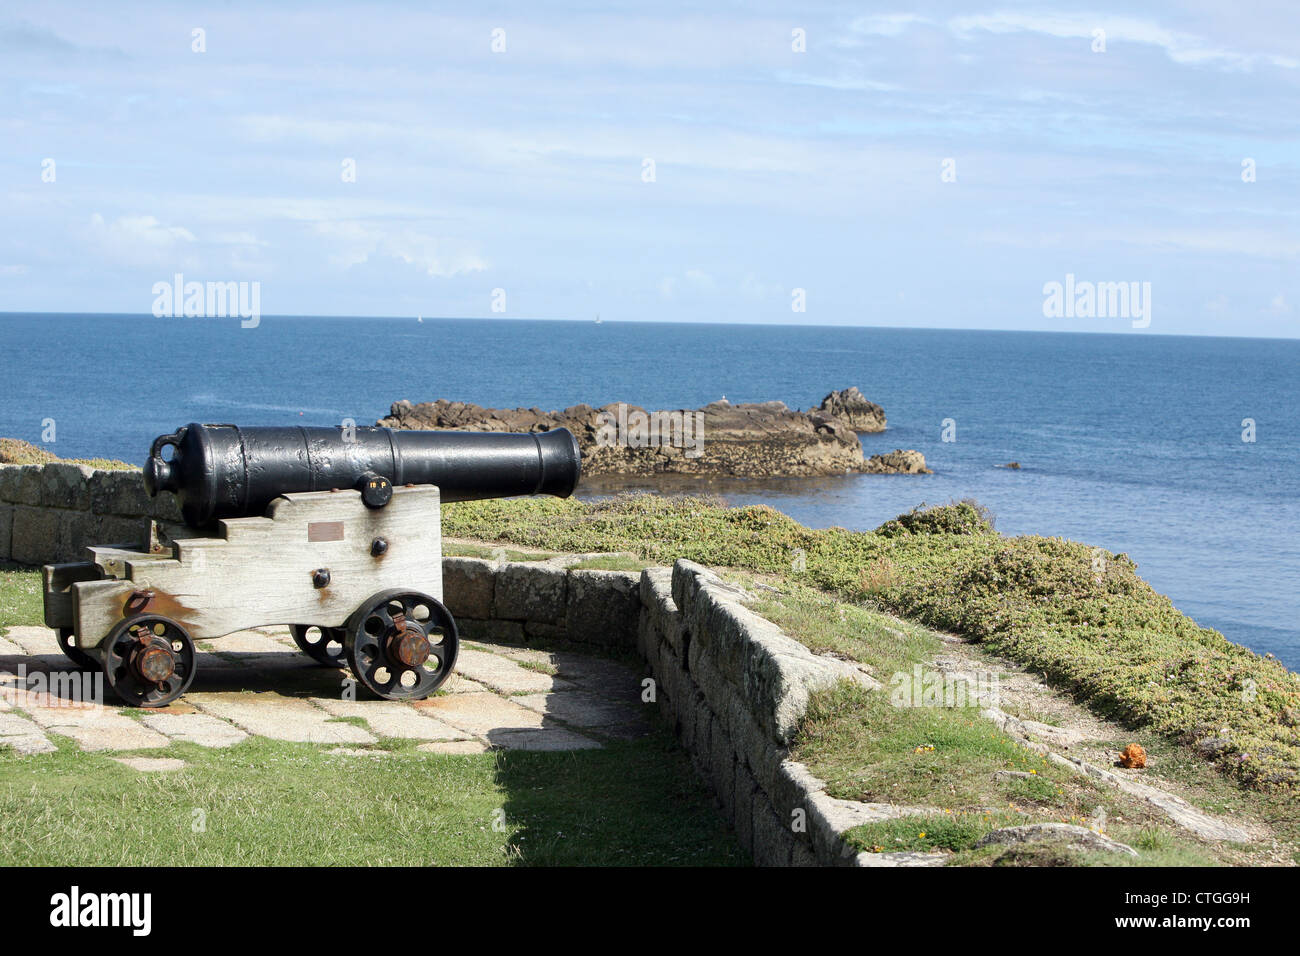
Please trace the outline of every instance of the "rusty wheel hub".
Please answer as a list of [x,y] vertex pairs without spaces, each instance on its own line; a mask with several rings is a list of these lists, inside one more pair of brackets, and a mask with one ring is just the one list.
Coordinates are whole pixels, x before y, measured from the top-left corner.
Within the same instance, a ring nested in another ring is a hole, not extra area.
[[421,667],[430,656],[430,646],[427,636],[419,625],[407,621],[404,614],[393,614],[394,630],[388,641],[386,650],[390,658],[408,668]]
[[176,658],[170,643],[161,637],[142,629],[136,633],[140,644],[132,653],[130,659],[131,668],[142,680],[156,685],[160,685],[171,679],[176,670]]

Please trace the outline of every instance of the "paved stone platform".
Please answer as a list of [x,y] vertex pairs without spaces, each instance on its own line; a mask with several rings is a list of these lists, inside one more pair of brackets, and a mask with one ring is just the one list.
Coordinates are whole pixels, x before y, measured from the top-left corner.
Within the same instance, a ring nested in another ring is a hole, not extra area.
[[[348,672],[319,666],[296,648],[286,628],[254,629],[200,644],[197,675],[188,693],[168,707],[152,710],[122,707],[102,684],[102,706],[80,703],[95,674],[78,670],[60,653],[55,634],[47,628],[19,626],[0,638],[0,746],[28,756],[56,750],[49,734],[68,736],[84,751],[107,752],[159,751],[178,740],[211,748],[229,748],[253,736],[317,744],[341,758],[382,756],[388,752],[373,747],[384,737],[420,741],[417,751],[439,754],[481,753],[492,749],[556,751],[598,748],[611,740],[630,739],[648,733],[651,704],[642,704],[640,675],[633,667],[606,658],[463,641],[455,673],[435,697],[411,703],[372,700],[352,686]],[[180,769],[181,761],[157,755],[114,758],[145,773]]]

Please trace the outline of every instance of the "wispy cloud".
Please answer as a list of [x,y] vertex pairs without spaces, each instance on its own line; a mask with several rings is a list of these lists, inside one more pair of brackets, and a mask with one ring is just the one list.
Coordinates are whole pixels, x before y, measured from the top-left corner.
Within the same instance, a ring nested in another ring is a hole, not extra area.
[[1103,31],[1106,44],[1129,43],[1159,47],[1176,63],[1242,70],[1265,64],[1286,69],[1300,68],[1300,59],[1271,52],[1247,52],[1221,47],[1202,37],[1168,28],[1154,21],[1121,16],[1044,13],[1002,12],[953,17],[946,24],[958,36],[969,37],[981,32],[995,34],[1030,33],[1059,38],[1092,38],[1097,30]]

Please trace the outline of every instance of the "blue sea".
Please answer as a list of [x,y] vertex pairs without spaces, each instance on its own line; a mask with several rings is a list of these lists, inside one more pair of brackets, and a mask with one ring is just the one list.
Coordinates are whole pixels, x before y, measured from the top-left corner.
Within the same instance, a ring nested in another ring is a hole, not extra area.
[[[1199,623],[1300,670],[1300,340],[751,325],[475,320],[264,317],[257,328],[243,329],[237,320],[119,316],[0,314],[0,434],[40,442],[45,419],[56,423],[52,451],[63,457],[104,456],[141,463],[153,437],[191,421],[255,424],[374,422],[397,400],[457,399],[486,405],[555,407],[623,401],[651,408],[695,407],[724,396],[732,402],[773,400],[807,410],[833,389],[855,385],[887,411],[889,431],[862,437],[867,454],[909,447],[922,451],[935,474],[724,483],[709,486],[735,504],[766,502],[811,526],[868,529],[914,506],[973,496],[994,511],[999,531],[1061,536],[1129,554],[1147,580]],[[1254,422],[1254,441],[1243,441],[1246,418]]]

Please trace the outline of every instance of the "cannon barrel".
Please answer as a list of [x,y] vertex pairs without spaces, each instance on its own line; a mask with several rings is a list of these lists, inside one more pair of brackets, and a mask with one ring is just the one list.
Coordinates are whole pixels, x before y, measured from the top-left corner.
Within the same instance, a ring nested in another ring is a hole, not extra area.
[[[185,523],[199,529],[220,518],[260,515],[275,498],[285,493],[360,488],[368,505],[383,504],[367,497],[365,486],[376,479],[391,493],[391,485],[436,484],[445,502],[529,495],[570,496],[579,481],[581,466],[580,450],[573,434],[564,428],[539,433],[397,430],[381,427],[246,427],[192,423],[154,440],[143,472],[149,495],[168,490],[177,496]],[[166,447],[174,449],[170,459],[163,458]]]

